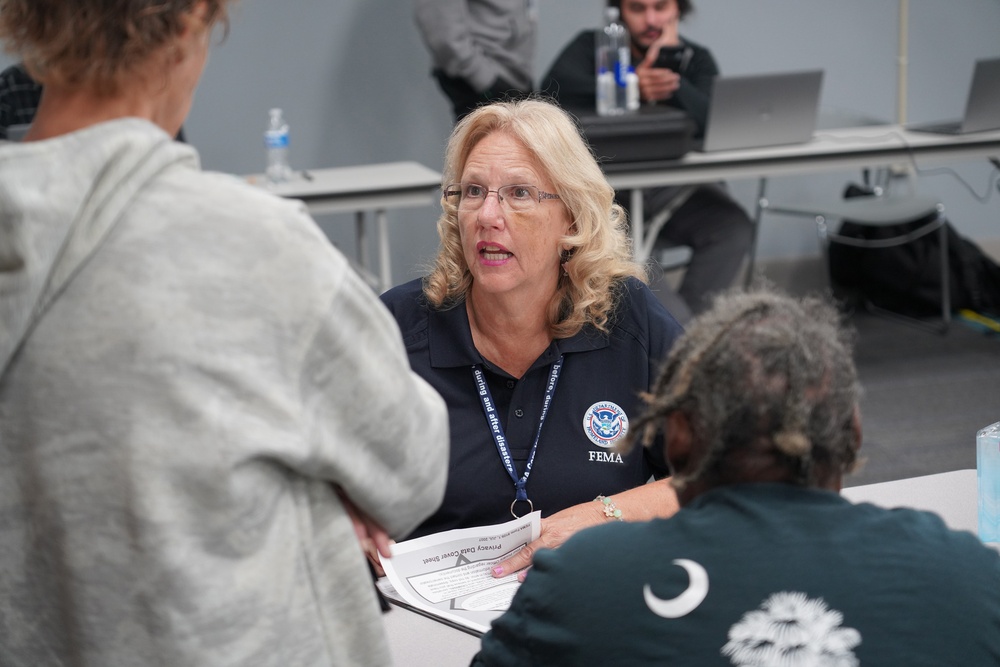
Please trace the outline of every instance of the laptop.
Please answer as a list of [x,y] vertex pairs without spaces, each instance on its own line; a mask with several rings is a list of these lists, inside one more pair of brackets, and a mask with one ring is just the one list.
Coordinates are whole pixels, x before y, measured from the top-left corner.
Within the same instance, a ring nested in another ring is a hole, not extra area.
[[823,74],[822,70],[805,71],[731,77],[717,77],[713,84],[702,151],[707,152],[773,146],[809,142],[815,129]]
[[961,134],[1000,129],[1000,58],[977,60],[968,95],[963,119],[944,122],[906,125],[907,130],[945,134]]

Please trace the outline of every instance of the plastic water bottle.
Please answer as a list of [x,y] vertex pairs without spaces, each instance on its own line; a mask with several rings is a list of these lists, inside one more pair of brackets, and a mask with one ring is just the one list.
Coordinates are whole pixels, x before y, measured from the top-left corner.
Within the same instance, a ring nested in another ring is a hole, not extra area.
[[1000,543],[1000,421],[980,430],[977,434],[978,519],[978,533],[982,542]]
[[605,10],[605,25],[596,35],[595,55],[597,80],[596,87],[597,111],[598,115],[623,115],[627,109],[627,82],[631,56],[631,45],[627,28],[619,22],[619,8],[608,6]]
[[640,106],[640,96],[638,76],[632,67],[629,67],[626,77],[626,112],[634,112],[638,110]]
[[289,141],[289,127],[283,116],[281,108],[274,108],[269,111],[270,117],[268,129],[264,133],[267,156],[266,178],[269,184],[277,184],[289,180],[291,172],[288,159]]
[[599,116],[603,116],[614,115],[615,111],[616,89],[614,74],[602,66],[598,66],[596,86],[596,110]]

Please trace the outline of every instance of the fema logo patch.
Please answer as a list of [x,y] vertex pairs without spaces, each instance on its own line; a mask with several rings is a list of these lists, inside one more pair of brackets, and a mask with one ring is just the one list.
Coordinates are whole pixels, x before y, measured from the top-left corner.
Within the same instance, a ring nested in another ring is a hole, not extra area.
[[588,438],[595,444],[601,447],[608,448],[612,446],[626,435],[628,430],[628,417],[622,408],[613,402],[598,402],[591,406],[584,415],[583,428]]

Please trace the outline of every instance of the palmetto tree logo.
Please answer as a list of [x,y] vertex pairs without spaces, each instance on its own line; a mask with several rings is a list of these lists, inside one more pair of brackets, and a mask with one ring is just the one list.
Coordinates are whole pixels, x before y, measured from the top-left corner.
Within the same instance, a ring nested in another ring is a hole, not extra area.
[[763,602],[760,609],[748,612],[729,630],[729,640],[720,651],[737,667],[857,667],[859,663],[852,650],[861,642],[861,635],[856,629],[840,627],[844,616],[836,610],[830,610],[822,599],[810,599],[801,592],[782,592],[774,594]]

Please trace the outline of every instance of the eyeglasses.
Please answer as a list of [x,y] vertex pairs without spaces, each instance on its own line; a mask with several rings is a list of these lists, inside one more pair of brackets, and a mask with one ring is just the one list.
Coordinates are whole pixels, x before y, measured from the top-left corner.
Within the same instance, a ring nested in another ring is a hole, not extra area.
[[470,211],[479,209],[483,205],[489,193],[496,192],[499,202],[511,211],[524,211],[533,209],[544,200],[555,199],[560,199],[559,195],[545,192],[532,185],[517,184],[502,186],[494,190],[489,190],[485,186],[473,183],[456,183],[446,187],[443,193],[446,198],[457,197],[458,209],[462,211]]

